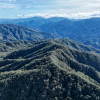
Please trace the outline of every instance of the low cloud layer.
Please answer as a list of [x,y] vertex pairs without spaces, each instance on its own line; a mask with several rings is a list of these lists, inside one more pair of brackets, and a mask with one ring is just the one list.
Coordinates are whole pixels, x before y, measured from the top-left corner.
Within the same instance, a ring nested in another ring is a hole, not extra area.
[[[44,18],[50,18],[50,17],[65,17],[70,19],[87,19],[87,18],[100,17],[100,11],[93,11],[91,12],[91,11],[89,12],[88,10],[87,12],[66,12],[65,10],[63,11],[64,10],[54,11],[52,12],[50,11],[50,12],[48,11],[48,13],[36,13],[36,14],[26,14],[26,15],[18,15],[18,17],[22,17],[22,18],[35,17],[35,16],[44,17]],[[57,12],[62,11],[63,13],[57,13]],[[65,11],[65,12],[64,11]]]
[[4,18],[11,17],[26,17],[39,16],[50,17],[54,16],[54,17],[56,16],[72,18],[78,19],[82,18],[99,17],[100,15],[100,0],[44,0],[46,1],[42,0],[0,0],[0,15],[1,19],[3,16]]

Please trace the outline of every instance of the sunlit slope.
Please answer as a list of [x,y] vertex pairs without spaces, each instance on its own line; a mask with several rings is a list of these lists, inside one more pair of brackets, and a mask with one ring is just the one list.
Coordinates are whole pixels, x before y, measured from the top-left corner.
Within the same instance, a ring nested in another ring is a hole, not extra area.
[[92,54],[88,52],[80,51],[65,45],[62,45],[53,41],[41,41],[39,44],[39,42],[28,48],[21,50],[16,51],[9,54],[0,61],[0,99],[3,100],[20,100],[24,99],[29,100],[45,100],[43,99],[50,100],[71,100],[69,99],[76,100],[92,100],[90,99],[99,100],[100,98],[100,56],[95,55],[97,54]]

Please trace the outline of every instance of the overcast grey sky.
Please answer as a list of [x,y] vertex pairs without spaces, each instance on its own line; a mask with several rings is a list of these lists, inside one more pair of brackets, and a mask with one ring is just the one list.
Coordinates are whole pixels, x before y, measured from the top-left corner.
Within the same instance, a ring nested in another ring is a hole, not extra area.
[[100,16],[100,0],[0,0],[0,18],[10,18],[27,17],[37,16],[51,17],[56,16],[72,18],[85,18],[96,17]]

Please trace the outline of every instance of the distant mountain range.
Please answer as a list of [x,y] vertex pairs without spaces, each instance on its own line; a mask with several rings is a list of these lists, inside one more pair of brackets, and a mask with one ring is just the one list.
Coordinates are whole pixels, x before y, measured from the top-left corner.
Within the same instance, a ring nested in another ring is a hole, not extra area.
[[100,35],[100,18],[82,19],[84,20],[72,20],[65,18],[57,17],[46,19],[39,17],[32,17],[34,18],[19,19],[7,21],[8,20],[4,21],[0,21],[0,23],[12,23],[25,26],[31,28],[35,29],[39,31],[50,33],[52,33],[54,37],[55,35],[61,37],[59,38],[64,38],[66,37],[79,42],[83,43],[87,45],[91,45],[95,47],[100,49],[100,37],[99,39]]
[[30,28],[37,28],[42,25],[50,22],[58,22],[63,20],[67,18],[59,17],[55,17],[47,19],[40,17],[33,17],[31,18],[26,18],[12,19],[0,19],[0,24],[14,24],[23,25]]
[[75,21],[65,19],[65,20],[59,22],[55,22],[47,23],[39,27],[40,30],[43,31],[52,33],[56,33],[57,34],[61,37],[67,37],[73,40],[83,43],[87,45],[91,45],[95,47],[100,49],[100,37],[99,39],[100,35],[100,18],[95,18],[91,19],[87,19]]
[[[81,50],[78,50],[73,47],[75,46],[67,45],[67,43],[71,43],[70,40],[63,40],[65,41],[59,40],[46,40],[48,41],[43,40],[45,41],[30,42],[30,43],[23,41],[25,42],[10,42],[8,46],[11,46],[13,49],[15,44],[17,47],[20,43],[19,47],[25,47],[21,45],[23,44],[24,46],[26,42],[27,47],[13,52],[4,57],[0,60],[0,100],[45,100],[52,100],[50,99],[57,100],[69,100],[69,98],[73,100],[91,100],[91,99],[95,100],[99,100],[100,98],[100,56],[85,51],[80,51],[83,49],[80,47]],[[9,45],[13,43],[13,46]],[[64,43],[62,46],[62,42]],[[73,43],[72,41],[73,45],[76,45]],[[7,44],[6,41],[5,44]]]

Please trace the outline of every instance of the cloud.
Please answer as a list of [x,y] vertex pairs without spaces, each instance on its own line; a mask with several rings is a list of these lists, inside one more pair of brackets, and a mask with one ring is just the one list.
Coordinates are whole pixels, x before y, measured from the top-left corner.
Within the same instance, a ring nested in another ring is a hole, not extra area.
[[26,18],[30,17],[34,17],[37,16],[46,18],[55,17],[65,17],[71,19],[85,19],[95,17],[100,17],[100,11],[94,11],[90,12],[92,11],[82,12],[76,12],[72,11],[74,12],[67,11],[63,9],[58,10],[60,11],[56,10],[48,11],[48,13],[40,13],[30,14],[22,15],[18,15],[18,17]]
[[[70,18],[87,18],[96,16],[96,17],[100,15],[100,0],[44,0],[46,1],[42,0],[0,0],[0,9],[3,9],[2,12],[6,12],[7,9],[11,9],[12,11],[11,13],[10,10],[8,16],[12,14],[13,15],[15,16],[16,13],[16,17],[18,14],[18,17],[24,17],[41,16],[47,17],[54,16],[64,16]],[[20,9],[16,12],[15,13],[15,9]]]
[[46,1],[42,0],[0,0],[0,2],[12,2],[17,5],[18,4],[20,4],[20,8],[23,9],[28,9],[26,8],[30,9],[28,8],[33,9],[45,9],[43,10],[48,9],[52,9],[50,10],[54,9],[52,10],[57,9],[69,9],[84,10],[99,9],[100,11],[100,0],[44,0]]
[[17,0],[0,0],[0,2],[12,2]]
[[[9,9],[13,9],[11,8],[15,9],[18,9],[19,5],[19,4],[14,3],[17,1],[15,0],[0,0],[0,9],[4,10],[4,12]],[[10,12],[9,11],[9,13],[10,13]]]
[[11,9],[9,8],[13,9],[11,8],[17,9],[18,7],[18,6],[14,4],[4,3],[0,3],[0,9]]

